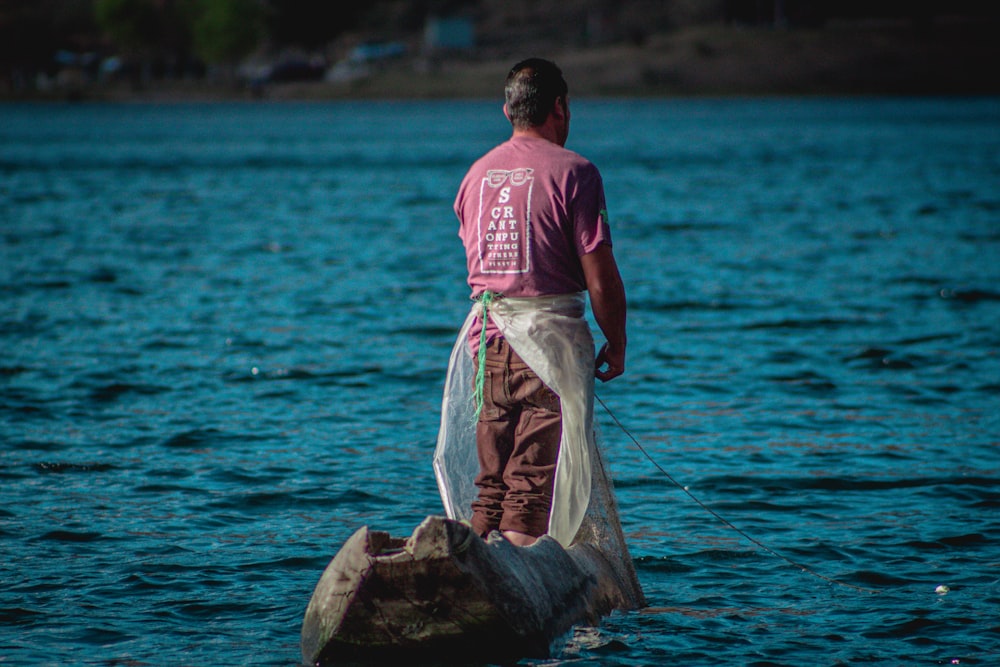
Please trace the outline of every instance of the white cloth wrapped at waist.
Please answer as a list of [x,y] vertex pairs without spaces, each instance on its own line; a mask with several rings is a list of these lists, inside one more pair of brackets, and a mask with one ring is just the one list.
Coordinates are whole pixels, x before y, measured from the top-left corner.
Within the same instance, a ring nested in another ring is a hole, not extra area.
[[[566,547],[573,542],[588,507],[591,489],[591,457],[595,447],[593,428],[594,344],[589,325],[584,317],[586,304],[585,292],[567,295],[526,298],[497,298],[490,304],[489,315],[511,347],[561,400],[562,429],[548,533]],[[436,478],[447,515],[456,520],[471,518],[471,504],[478,494],[474,480],[479,471],[476,443],[473,383],[475,364],[468,342],[469,330],[484,308],[476,302],[469,313],[452,350],[443,397],[441,423],[434,460]]]

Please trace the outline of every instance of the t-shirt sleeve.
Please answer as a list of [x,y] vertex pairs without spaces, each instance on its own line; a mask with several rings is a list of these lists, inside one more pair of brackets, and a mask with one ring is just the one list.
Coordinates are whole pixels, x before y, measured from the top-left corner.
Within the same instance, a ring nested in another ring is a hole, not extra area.
[[571,199],[574,240],[578,257],[595,252],[601,244],[611,245],[611,235],[602,178],[597,168],[589,163],[578,173],[575,196]]

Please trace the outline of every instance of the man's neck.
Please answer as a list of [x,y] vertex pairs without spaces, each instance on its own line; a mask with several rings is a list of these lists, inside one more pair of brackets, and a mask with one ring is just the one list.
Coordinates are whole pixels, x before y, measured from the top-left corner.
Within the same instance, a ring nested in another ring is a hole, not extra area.
[[514,128],[512,138],[526,137],[543,139],[555,144],[561,145],[558,140],[558,135],[553,127],[549,124],[539,125],[528,128]]

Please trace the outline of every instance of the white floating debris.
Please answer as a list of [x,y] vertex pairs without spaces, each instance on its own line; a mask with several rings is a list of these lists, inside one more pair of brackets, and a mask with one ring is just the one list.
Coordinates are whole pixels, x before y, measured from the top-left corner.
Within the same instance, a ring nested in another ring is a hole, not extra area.
[[943,585],[938,585],[935,590],[936,594],[943,595],[947,594],[950,590],[949,586]]

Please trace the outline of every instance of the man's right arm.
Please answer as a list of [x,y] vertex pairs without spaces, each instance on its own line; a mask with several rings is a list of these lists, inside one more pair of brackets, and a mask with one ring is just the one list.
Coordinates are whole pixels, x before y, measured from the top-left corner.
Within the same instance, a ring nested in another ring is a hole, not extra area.
[[[598,249],[581,257],[581,261],[594,317],[607,341],[597,356],[595,376],[599,379],[606,382],[624,373],[627,341],[626,330],[626,297],[623,283],[610,244],[601,244]],[[601,369],[606,365],[606,370]]]

